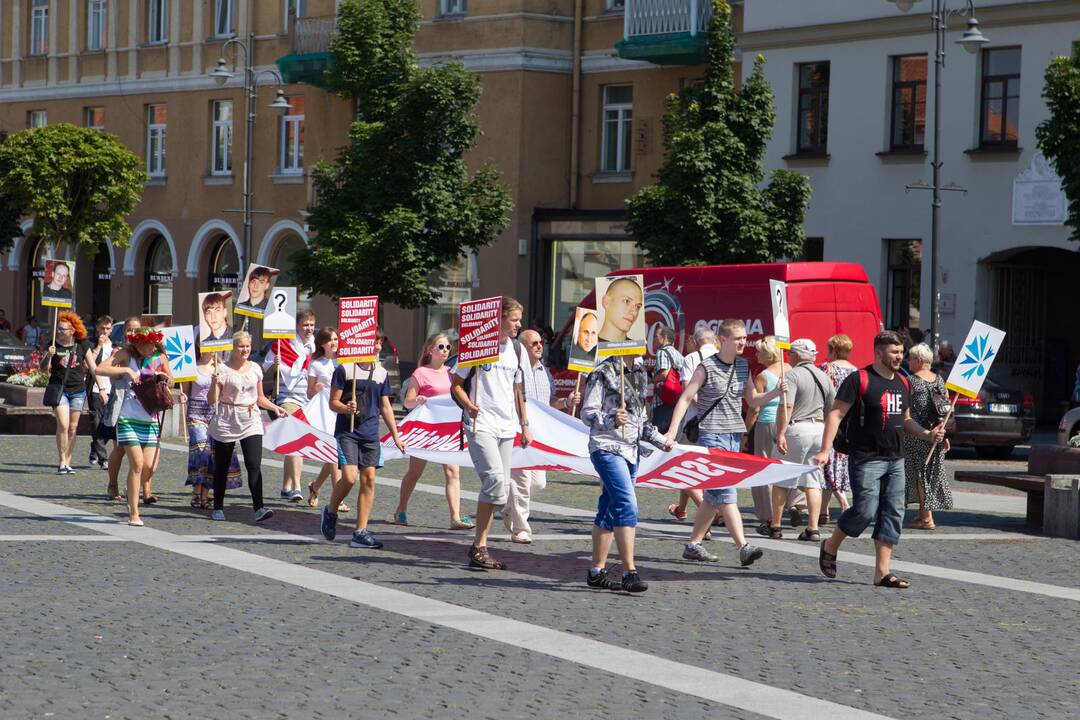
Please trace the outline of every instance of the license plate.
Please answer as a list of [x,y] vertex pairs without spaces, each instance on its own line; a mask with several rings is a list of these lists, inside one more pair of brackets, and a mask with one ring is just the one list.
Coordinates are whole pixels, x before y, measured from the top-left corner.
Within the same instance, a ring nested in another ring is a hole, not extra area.
[[989,406],[990,413],[1012,414],[1016,414],[1018,409],[1017,404],[990,403]]

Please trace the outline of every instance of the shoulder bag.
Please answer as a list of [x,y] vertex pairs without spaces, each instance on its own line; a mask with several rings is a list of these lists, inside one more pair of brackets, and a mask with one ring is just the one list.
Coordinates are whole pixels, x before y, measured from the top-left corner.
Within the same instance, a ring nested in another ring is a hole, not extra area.
[[168,376],[163,373],[155,373],[151,378],[132,384],[132,390],[139,401],[147,412],[152,415],[170,409],[174,404],[171,387],[168,382]]
[[[717,406],[727,396],[732,384],[735,374],[737,374],[737,367],[738,357],[732,365],[727,384],[724,391],[712,405],[704,412],[686,422],[683,432],[688,441],[695,444],[698,442],[700,434],[700,424]],[[702,367],[705,361],[704,359],[701,363]]]
[[[63,395],[64,391],[71,367],[69,362],[66,367],[64,372],[63,379],[60,383],[50,383],[46,386],[43,398],[43,405],[54,408],[58,406]],[[76,352],[78,345],[72,347],[71,353]]]

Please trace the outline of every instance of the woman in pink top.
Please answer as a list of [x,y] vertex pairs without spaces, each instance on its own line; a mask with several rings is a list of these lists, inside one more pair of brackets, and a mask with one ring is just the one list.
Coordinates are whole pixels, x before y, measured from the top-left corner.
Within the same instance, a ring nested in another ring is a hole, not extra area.
[[[452,346],[446,334],[436,333],[427,339],[418,362],[417,368],[412,375],[403,402],[405,409],[411,410],[424,403],[430,398],[449,395],[451,386],[450,374],[446,362]],[[473,529],[475,525],[470,516],[460,516],[460,489],[459,468],[455,465],[444,465],[445,493],[451,516],[451,529],[458,530]],[[401,483],[398,506],[392,521],[399,525],[407,525],[407,506],[416,484],[428,462],[415,457],[410,457],[409,467]]]

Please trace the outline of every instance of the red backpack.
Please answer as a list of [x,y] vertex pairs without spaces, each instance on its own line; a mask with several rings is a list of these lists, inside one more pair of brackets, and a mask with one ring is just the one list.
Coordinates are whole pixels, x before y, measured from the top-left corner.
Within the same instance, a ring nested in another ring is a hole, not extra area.
[[658,390],[660,402],[665,405],[674,405],[678,400],[682,392],[681,371],[673,366],[669,370]]

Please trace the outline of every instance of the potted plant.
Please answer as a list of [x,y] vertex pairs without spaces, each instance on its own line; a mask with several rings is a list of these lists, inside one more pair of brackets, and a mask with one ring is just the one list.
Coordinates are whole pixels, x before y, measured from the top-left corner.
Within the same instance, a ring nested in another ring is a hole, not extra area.
[[39,369],[32,359],[30,364],[16,368],[16,372],[8,376],[5,382],[0,383],[0,398],[5,403],[13,406],[30,407],[43,406],[44,389],[48,383],[49,373]]

